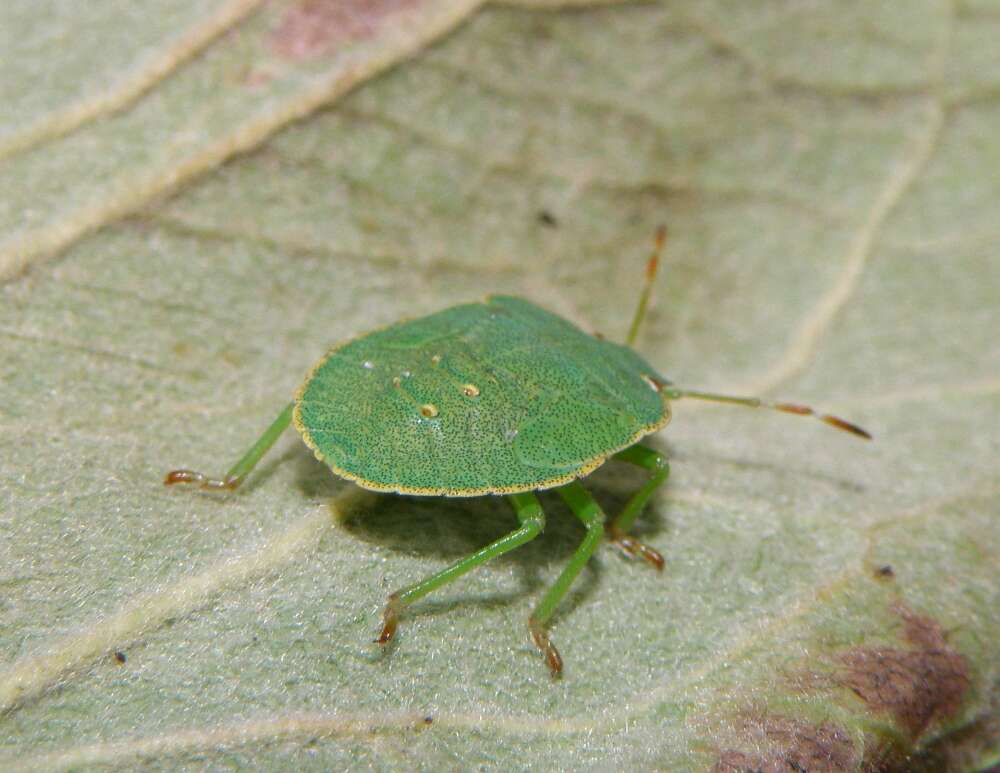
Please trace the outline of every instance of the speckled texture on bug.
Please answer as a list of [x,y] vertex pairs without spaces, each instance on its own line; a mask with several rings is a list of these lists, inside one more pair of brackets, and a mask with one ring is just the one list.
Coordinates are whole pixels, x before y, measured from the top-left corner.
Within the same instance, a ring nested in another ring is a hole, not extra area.
[[655,381],[670,383],[632,349],[591,336],[559,317],[519,298],[492,295],[482,303],[466,304],[370,333],[334,348],[317,364],[297,393],[294,423],[313,452],[338,474],[370,489],[434,495],[468,496],[519,492],[555,486],[591,472],[611,455],[668,423],[669,404],[655,388]]

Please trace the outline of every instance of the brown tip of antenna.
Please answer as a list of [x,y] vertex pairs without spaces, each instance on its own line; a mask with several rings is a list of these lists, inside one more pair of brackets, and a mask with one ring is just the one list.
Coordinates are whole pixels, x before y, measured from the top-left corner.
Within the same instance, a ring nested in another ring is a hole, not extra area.
[[651,283],[657,274],[660,256],[664,247],[667,233],[665,225],[660,225],[655,234],[655,238],[654,251],[647,263],[645,271],[645,278],[647,283]]
[[797,404],[785,403],[776,403],[773,408],[781,411],[798,415],[813,415],[825,423],[838,429],[848,432],[865,439],[872,440],[872,435],[861,427],[838,417],[829,414],[817,415],[813,409],[807,406]]
[[846,431],[863,438],[869,440],[873,439],[871,434],[862,428],[856,425],[832,415],[825,415],[818,418],[826,423],[836,428]]

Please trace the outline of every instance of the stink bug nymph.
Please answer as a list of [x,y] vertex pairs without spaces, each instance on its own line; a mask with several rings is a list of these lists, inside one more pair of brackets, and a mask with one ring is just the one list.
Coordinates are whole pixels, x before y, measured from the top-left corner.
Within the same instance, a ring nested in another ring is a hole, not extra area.
[[[672,400],[693,398],[808,415],[865,439],[871,436],[859,426],[801,405],[678,388],[631,348],[643,319],[665,239],[662,227],[645,271],[645,280],[625,345],[604,340],[522,298],[497,295],[384,328],[335,346],[313,367],[293,399],[240,460],[219,480],[184,468],[167,473],[165,484],[187,483],[214,490],[236,489],[291,422],[317,457],[340,476],[373,491],[447,497],[506,496],[520,524],[517,529],[449,567],[388,596],[378,643],[385,646],[395,635],[400,616],[410,604],[478,566],[539,536],[546,521],[536,491],[553,488],[586,527],[586,534],[571,559],[527,620],[531,638],[544,655],[553,676],[561,673],[563,662],[546,629],[561,599],[605,537],[625,554],[661,570],[665,561],[659,552],[630,535],[630,528],[654,492],[667,478],[670,467],[662,454],[638,441],[668,424]],[[611,458],[648,470],[649,478],[610,520],[579,480]]]

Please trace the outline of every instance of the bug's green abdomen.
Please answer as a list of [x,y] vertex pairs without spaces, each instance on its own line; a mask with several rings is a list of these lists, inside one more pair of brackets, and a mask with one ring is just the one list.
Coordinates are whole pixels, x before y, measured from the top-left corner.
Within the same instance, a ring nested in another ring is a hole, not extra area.
[[370,489],[457,496],[523,491],[554,486],[591,471],[611,454],[666,424],[670,408],[655,385],[666,380],[629,348],[594,338],[557,316],[521,299],[496,295],[481,303],[463,305],[371,333],[333,349],[314,369],[296,396],[295,423],[308,445],[338,473]]

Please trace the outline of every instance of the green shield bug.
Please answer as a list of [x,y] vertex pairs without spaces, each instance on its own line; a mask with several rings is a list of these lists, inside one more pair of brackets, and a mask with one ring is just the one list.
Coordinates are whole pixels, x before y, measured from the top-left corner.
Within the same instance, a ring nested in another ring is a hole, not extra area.
[[[214,490],[236,489],[291,422],[316,456],[340,476],[373,491],[449,497],[506,496],[519,522],[519,528],[437,573],[390,595],[377,643],[392,641],[400,615],[408,605],[487,561],[527,543],[542,532],[546,519],[535,491],[553,488],[586,527],[586,534],[571,559],[527,620],[532,641],[543,653],[553,676],[561,674],[563,662],[545,627],[564,595],[605,536],[627,556],[642,558],[658,570],[665,564],[661,554],[628,534],[652,494],[667,478],[670,467],[662,454],[638,441],[668,424],[672,400],[692,398],[808,415],[866,439],[871,436],[858,426],[805,406],[677,388],[631,348],[643,319],[665,239],[662,227],[645,271],[645,281],[625,345],[604,340],[521,298],[492,296],[368,333],[332,348],[309,373],[295,397],[239,461],[219,480],[184,468],[167,473],[165,484],[187,483]],[[579,480],[611,458],[641,467],[650,475],[617,516],[609,519]]]

